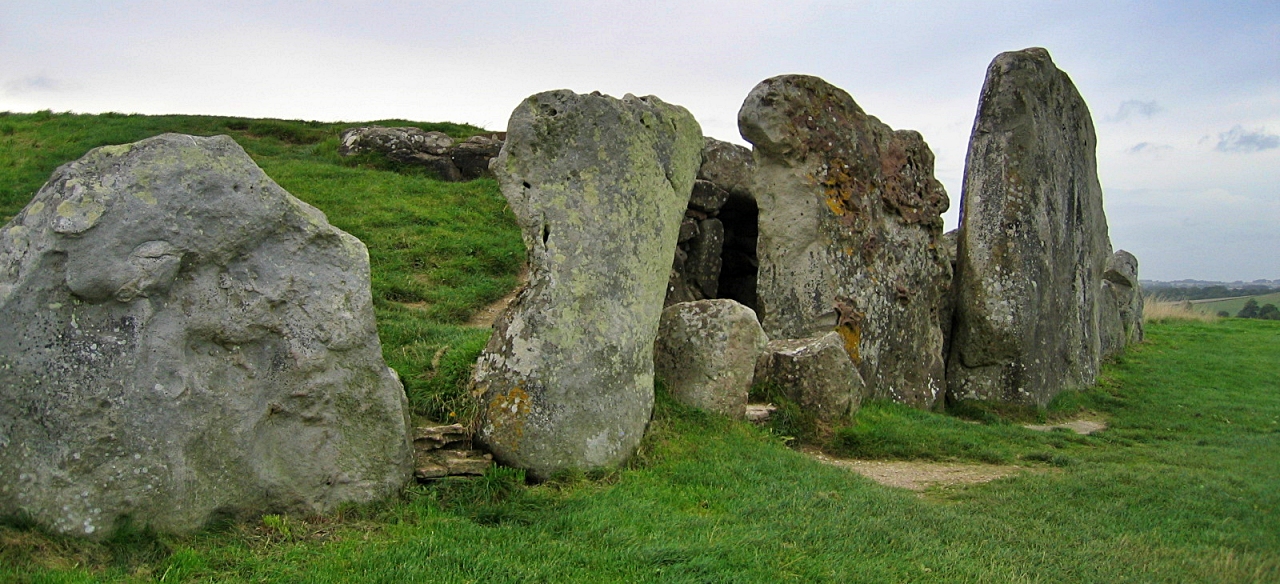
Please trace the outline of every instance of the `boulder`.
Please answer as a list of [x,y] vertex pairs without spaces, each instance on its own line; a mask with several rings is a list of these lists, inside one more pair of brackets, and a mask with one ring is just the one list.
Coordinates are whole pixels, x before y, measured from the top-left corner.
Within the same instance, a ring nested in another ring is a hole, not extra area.
[[674,399],[687,405],[739,419],[743,418],[757,359],[768,341],[752,310],[732,300],[718,299],[679,303],[668,307],[663,312],[654,351],[655,375],[665,382]]
[[716,214],[728,199],[729,195],[728,191],[709,181],[699,179],[695,181],[689,205],[691,209],[710,215]]
[[1045,49],[1034,48],[998,55],[987,70],[967,157],[958,246],[955,325],[948,368],[948,385],[951,399],[972,399],[1044,406],[1061,390],[1091,385],[1096,379],[1100,355],[1099,306],[1102,272],[1111,253],[1101,191],[1096,171],[1094,130],[1088,108],[1067,75],[1056,67]]
[[31,203],[0,232],[0,327],[7,331],[0,345],[0,515],[23,513],[54,532],[97,537],[110,534],[124,516],[164,532],[190,532],[217,518],[274,512],[325,513],[346,502],[369,502],[395,494],[411,475],[406,397],[396,375],[383,361],[371,303],[368,256],[363,243],[328,224],[324,214],[280,189],[230,138],[167,134],[132,144],[98,148],[57,170]]
[[711,183],[728,192],[729,196],[751,198],[752,176],[754,161],[750,149],[706,136],[703,147],[702,159],[697,178]]
[[449,153],[450,158],[454,166],[458,169],[463,180],[470,180],[482,177],[492,177],[493,175],[489,168],[490,161],[498,156],[503,144],[503,140],[490,136],[472,136],[464,141],[453,146]]
[[861,375],[845,349],[845,340],[837,332],[830,332],[822,336],[802,339],[771,340],[757,361],[754,378],[756,383],[773,384],[804,410],[814,414],[816,419],[829,423],[845,422],[859,407],[866,388]]
[[942,234],[941,213],[948,208],[947,194],[933,175],[933,155],[918,132],[895,131],[863,111],[847,93],[814,76],[786,75],[764,80],[749,93],[738,115],[743,137],[754,145],[755,170],[752,191],[759,210],[757,306],[766,333],[772,338],[802,338],[837,330],[873,397],[888,398],[922,408],[933,407],[944,392],[943,326],[938,310],[951,275],[949,260],[939,247]]
[[463,180],[463,175],[451,157],[453,139],[442,132],[427,131],[414,127],[392,127],[371,126],[346,129],[340,136],[339,155],[348,156],[369,152],[376,152],[395,162],[422,166],[442,180],[455,181]]
[[653,399],[653,348],[680,227],[698,166],[702,139],[698,124],[687,110],[652,97],[581,95],[561,90],[537,94],[523,101],[511,115],[506,143],[492,168],[522,230],[529,257],[529,282],[499,321],[475,368],[474,389],[484,405],[477,439],[502,463],[527,470],[528,476],[543,480],[561,469],[606,467],[626,460],[638,445],[651,415]]
[[1138,259],[1127,251],[1118,250],[1109,258],[1103,273],[1099,322],[1102,356],[1107,357],[1120,353],[1128,345],[1144,340],[1143,310],[1144,300],[1138,276]]

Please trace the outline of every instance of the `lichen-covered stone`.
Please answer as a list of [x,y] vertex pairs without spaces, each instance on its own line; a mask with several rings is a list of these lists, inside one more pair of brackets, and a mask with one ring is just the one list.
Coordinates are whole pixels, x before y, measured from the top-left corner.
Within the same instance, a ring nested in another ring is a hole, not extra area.
[[731,197],[741,197],[750,198],[753,179],[754,161],[750,149],[734,144],[712,138],[707,136],[704,140],[701,164],[697,175],[698,179],[707,181],[728,192]]
[[1138,259],[1125,250],[1118,250],[1109,258],[1103,273],[1101,297],[1100,320],[1101,350],[1104,358],[1122,352],[1127,345],[1140,342],[1144,339],[1144,328],[1143,319],[1144,299],[1138,276]]
[[681,222],[700,160],[702,133],[694,118],[684,109],[653,97],[617,99],[599,94],[581,95],[564,90],[539,93],[523,101],[511,115],[506,143],[492,168],[522,230],[530,261],[530,281],[496,325],[494,334],[478,362],[473,385],[484,406],[478,437],[502,463],[526,469],[533,478],[545,478],[562,469],[603,467],[625,461],[638,445],[651,414],[653,399],[653,348]]
[[412,472],[405,397],[397,377],[383,362],[371,304],[367,251],[357,239],[329,225],[321,212],[291,196],[269,179],[231,138],[167,134],[132,144],[99,148],[58,169],[29,205],[0,232],[0,369],[0,515],[23,513],[56,532],[97,537],[110,534],[123,516],[165,532],[190,532],[216,517],[272,512],[321,513],[347,502],[367,502],[396,493]]
[[442,180],[456,182],[464,179],[464,174],[455,163],[451,154],[454,148],[452,138],[441,132],[427,131],[414,127],[393,127],[370,126],[346,129],[340,136],[339,155],[348,156],[369,152],[376,152],[395,162],[421,166]]
[[787,339],[770,341],[758,359],[754,376],[756,384],[774,384],[790,399],[819,420],[829,423],[845,422],[858,408],[867,389],[859,372],[845,349],[845,341],[838,333],[830,332],[822,336],[802,339]]
[[933,155],[918,132],[894,130],[864,112],[847,93],[814,76],[787,75],[764,80],[751,91],[738,114],[742,135],[754,145],[755,171],[752,192],[759,209],[757,311],[770,338],[800,338],[837,330],[873,397],[889,398],[919,407],[932,407],[944,393],[943,325],[937,312],[952,272],[944,252],[938,249],[942,233],[941,213],[949,207],[945,191],[933,175]]
[[484,177],[491,177],[492,173],[489,169],[490,162],[499,154],[504,141],[491,135],[487,136],[472,136],[461,143],[456,143],[449,152],[450,159],[459,172],[463,180],[469,180]]
[[666,383],[673,397],[679,402],[705,410],[740,419],[744,414],[757,360],[768,340],[752,310],[732,300],[716,299],[680,303],[668,307],[663,311],[655,351],[655,375]]
[[1067,75],[1056,68],[1046,50],[1034,48],[998,55],[988,69],[969,146],[962,202],[958,248],[956,320],[948,369],[948,390],[955,400],[975,399],[1044,406],[1062,389],[1086,386],[1095,381],[1100,356],[1099,299],[1103,268],[1111,253],[1101,190],[1096,173],[1095,134],[1088,108]]

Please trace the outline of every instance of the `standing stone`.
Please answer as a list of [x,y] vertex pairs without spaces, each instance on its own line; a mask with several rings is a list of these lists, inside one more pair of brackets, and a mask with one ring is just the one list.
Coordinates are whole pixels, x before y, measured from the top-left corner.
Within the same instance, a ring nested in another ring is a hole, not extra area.
[[742,135],[754,145],[755,179],[752,190],[759,209],[758,262],[758,308],[764,329],[771,338],[804,338],[832,330],[839,332],[872,397],[889,398],[918,407],[931,408],[944,392],[943,326],[938,313],[951,273],[946,255],[941,249],[942,213],[949,206],[945,191],[933,175],[933,155],[918,132],[894,130],[864,112],[847,93],[814,76],[787,75],[764,80],[751,91],[738,114]]
[[1096,171],[1094,130],[1087,106],[1066,74],[1056,68],[1045,49],[1034,48],[998,55],[988,69],[969,146],[962,199],[958,254],[956,324],[948,370],[949,394],[956,400],[975,399],[1044,406],[1061,390],[1094,383],[1099,365],[1099,296],[1104,265],[1111,254],[1101,190]]
[[1100,321],[1101,347],[1103,358],[1122,352],[1126,345],[1141,342],[1144,337],[1143,315],[1144,299],[1138,277],[1138,259],[1127,251],[1118,250],[1109,258],[1105,268],[1102,281]]
[[583,96],[561,89],[534,95],[520,104],[510,118],[506,143],[492,168],[522,230],[530,261],[530,281],[500,321],[478,363],[473,384],[484,405],[478,437],[502,463],[528,470],[530,476],[544,480],[560,469],[602,467],[623,462],[636,448],[650,418],[653,400],[653,348],[678,234],[700,159],[702,140],[699,125],[686,110],[653,97],[617,99],[597,93]]
[[383,361],[372,308],[367,250],[359,240],[329,225],[323,213],[293,197],[269,179],[231,138],[167,134],[132,144],[98,148],[57,170],[28,206],[0,232],[0,364],[0,515],[23,513],[55,532],[96,537],[109,535],[123,516],[165,532],[190,532],[218,517],[276,512],[325,513],[346,502],[367,502],[395,494],[412,472],[406,399],[398,379]]
[[819,337],[770,341],[756,363],[755,382],[775,385],[791,400],[823,422],[837,423],[846,421],[859,407],[866,388],[861,375],[846,351],[844,339],[833,331]]
[[718,299],[682,303],[670,306],[663,311],[655,351],[655,375],[666,383],[673,397],[681,403],[738,419],[743,418],[757,360],[768,340],[752,310],[732,300]]

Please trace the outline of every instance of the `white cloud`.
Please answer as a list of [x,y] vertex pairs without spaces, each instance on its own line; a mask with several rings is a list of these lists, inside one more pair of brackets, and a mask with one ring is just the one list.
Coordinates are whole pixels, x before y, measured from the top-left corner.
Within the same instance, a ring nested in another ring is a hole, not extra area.
[[1105,119],[1110,122],[1122,122],[1136,117],[1149,118],[1164,110],[1155,100],[1149,101],[1128,100],[1121,103],[1117,111]]
[[1230,131],[1219,134],[1219,140],[1214,149],[1220,152],[1233,153],[1248,153],[1280,148],[1280,135],[1266,133],[1265,128],[1260,128],[1254,131],[1247,131],[1240,125],[1236,125]]
[[41,74],[21,78],[9,81],[4,84],[4,93],[9,96],[20,96],[33,93],[62,91],[69,88],[68,83]]

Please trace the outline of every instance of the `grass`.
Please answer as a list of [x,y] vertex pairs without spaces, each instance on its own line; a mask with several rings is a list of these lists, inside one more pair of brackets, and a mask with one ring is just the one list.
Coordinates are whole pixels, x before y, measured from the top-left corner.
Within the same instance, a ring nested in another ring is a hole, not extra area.
[[425,123],[391,120],[362,123],[328,123],[201,116],[82,115],[50,113],[20,114],[0,112],[0,219],[6,221],[24,206],[58,165],[75,159],[97,146],[132,142],[168,131],[204,135],[226,134],[234,138],[273,179],[292,194],[324,211],[333,225],[360,238],[369,248],[374,302],[385,358],[402,375],[416,415],[438,420],[459,419],[473,410],[463,391],[467,371],[488,336],[488,330],[461,326],[479,309],[513,289],[525,255],[518,229],[494,181],[485,179],[462,183],[441,182],[423,173],[368,156],[342,158],[336,154],[341,130],[358,125],[411,125],[461,138],[484,132],[481,128],[448,123]]
[[1234,317],[1244,306],[1251,298],[1257,301],[1259,306],[1263,306],[1267,304],[1274,304],[1280,307],[1280,291],[1273,293],[1255,296],[1205,302],[1198,302],[1191,304],[1195,310],[1209,314],[1216,314],[1220,311],[1225,311]]
[[[565,473],[542,485],[527,486],[520,471],[496,469],[476,481],[451,480],[407,488],[399,499],[368,506],[349,506],[326,518],[265,515],[256,522],[225,524],[182,538],[127,528],[108,541],[92,542],[50,535],[16,518],[0,527],[0,581],[7,582],[919,582],[1280,582],[1280,333],[1280,322],[1224,319],[1215,322],[1164,318],[1148,321],[1148,341],[1106,364],[1098,387],[1061,395],[1046,412],[965,410],[964,418],[877,402],[865,403],[850,427],[825,435],[798,414],[769,430],[679,406],[662,391],[642,448],[627,467],[589,473]],[[457,386],[489,331],[459,325],[469,308],[443,309],[450,297],[438,288],[506,291],[516,271],[503,255],[436,238],[470,239],[474,247],[520,245],[490,181],[454,185],[381,169],[375,161],[339,161],[330,149],[338,127],[305,123],[182,117],[164,122],[145,117],[111,135],[129,142],[141,131],[193,128],[233,134],[277,181],[370,244],[380,331],[388,359],[405,376],[415,409],[440,417],[468,417]],[[801,434],[826,441],[831,452],[874,458],[1005,463],[1025,471],[984,485],[938,487],[921,494],[885,487],[790,449],[786,440]],[[43,162],[43,174],[103,139],[88,118],[37,114],[0,116],[0,137],[73,142],[69,134],[87,134]],[[1059,420],[1081,415],[1107,420],[1109,429],[1087,438],[1064,432],[1034,433],[1009,419]],[[406,273],[428,275],[416,298],[396,296]],[[38,173],[8,164],[12,149],[0,154],[2,180]],[[446,279],[453,253],[467,256],[460,274]],[[21,182],[27,198],[43,178]],[[22,202],[9,201],[4,212],[16,212]]]
[[[1006,422],[979,424],[873,401],[855,416],[857,435],[878,437],[852,446],[857,454],[893,458],[1002,462],[1022,465],[1026,471],[985,485],[933,489],[922,496],[878,484],[792,451],[772,432],[679,406],[660,393],[655,420],[632,466],[590,476],[566,474],[538,487],[525,486],[518,471],[496,470],[477,482],[454,481],[407,490],[401,500],[321,518],[264,517],[262,521],[186,537],[138,537],[131,555],[102,544],[62,539],[27,529],[0,528],[0,580],[21,582],[262,581],[272,582],[413,581],[472,582],[886,582],[1267,582],[1280,580],[1280,370],[1280,323],[1229,319],[1214,323],[1171,321],[1150,326],[1149,340],[1106,368],[1100,386],[1055,401],[1050,418],[1086,411],[1107,419],[1110,429],[1089,438],[1063,432],[1037,433]],[[851,447],[843,433],[835,446]]]

